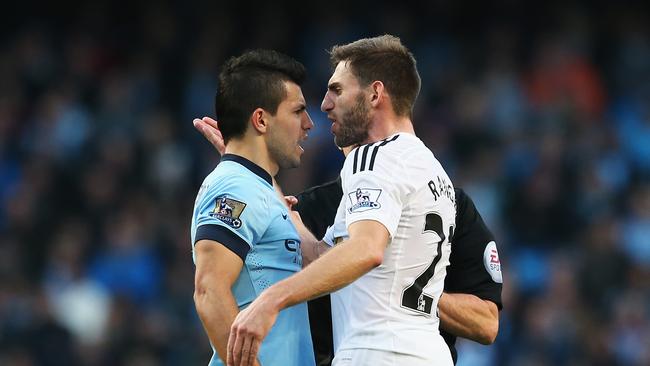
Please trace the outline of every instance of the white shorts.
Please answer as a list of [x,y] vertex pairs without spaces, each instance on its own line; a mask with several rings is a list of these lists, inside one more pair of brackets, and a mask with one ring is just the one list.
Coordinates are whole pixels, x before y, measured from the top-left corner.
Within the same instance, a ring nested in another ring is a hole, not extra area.
[[351,349],[337,352],[331,366],[424,366],[453,366],[453,362],[449,352],[444,352],[434,359],[420,357],[408,354],[371,349]]

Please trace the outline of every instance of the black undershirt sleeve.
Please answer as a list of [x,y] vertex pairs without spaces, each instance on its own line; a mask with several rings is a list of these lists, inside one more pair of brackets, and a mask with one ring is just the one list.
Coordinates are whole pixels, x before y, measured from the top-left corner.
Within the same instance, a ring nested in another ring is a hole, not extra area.
[[[503,284],[495,282],[485,268],[484,261],[484,252],[488,243],[494,240],[494,236],[487,227],[471,199],[463,190],[456,188],[455,192],[457,209],[456,220],[456,231],[452,240],[452,248],[449,265],[445,279],[444,291],[450,293],[462,293],[474,295],[482,299],[494,302],[500,311],[502,308],[501,293]],[[457,359],[457,352],[455,348],[456,336],[441,330],[441,334],[450,348],[455,365]]]

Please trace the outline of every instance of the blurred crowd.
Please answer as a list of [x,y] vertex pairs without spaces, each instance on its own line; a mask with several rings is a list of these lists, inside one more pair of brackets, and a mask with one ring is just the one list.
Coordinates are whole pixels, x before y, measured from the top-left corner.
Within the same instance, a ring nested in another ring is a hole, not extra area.
[[504,270],[504,303],[497,342],[490,346],[461,342],[459,365],[650,365],[650,7],[632,2],[593,2],[581,5],[505,2],[472,6],[456,2],[382,6],[363,0],[350,5],[340,1],[281,5],[272,1],[254,8],[238,2],[115,2],[106,1],[40,5],[22,2],[0,16],[0,332],[0,365],[204,365],[212,353],[193,306],[193,270],[189,232],[192,204],[203,177],[219,162],[218,153],[192,128],[192,117],[212,116],[218,69],[226,58],[256,47],[279,49],[305,63],[310,75],[303,89],[314,123],[301,168],[280,173],[279,180],[287,194],[336,178],[343,158],[333,146],[328,124],[319,108],[330,72],[326,50],[334,44],[385,33],[397,34],[416,56],[423,82],[414,117],[417,132],[442,162],[457,187],[465,188],[496,235]]

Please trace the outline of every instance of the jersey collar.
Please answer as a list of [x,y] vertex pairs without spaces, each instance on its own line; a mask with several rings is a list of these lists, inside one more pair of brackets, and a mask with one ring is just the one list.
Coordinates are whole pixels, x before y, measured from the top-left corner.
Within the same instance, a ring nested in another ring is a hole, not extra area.
[[271,175],[265,170],[256,164],[249,160],[241,156],[233,154],[224,154],[221,158],[221,162],[226,161],[232,161],[238,163],[246,168],[263,179],[267,182],[272,186],[273,184]]

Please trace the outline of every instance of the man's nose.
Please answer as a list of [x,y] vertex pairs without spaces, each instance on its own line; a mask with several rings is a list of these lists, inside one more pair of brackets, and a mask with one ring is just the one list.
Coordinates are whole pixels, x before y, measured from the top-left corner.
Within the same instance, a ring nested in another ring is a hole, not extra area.
[[305,115],[303,119],[303,128],[307,130],[309,130],[313,128],[314,126],[313,120],[311,118],[308,112],[305,112]]
[[321,104],[321,111],[323,112],[327,112],[332,109],[333,109],[334,104],[330,97],[326,94]]

